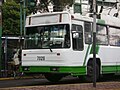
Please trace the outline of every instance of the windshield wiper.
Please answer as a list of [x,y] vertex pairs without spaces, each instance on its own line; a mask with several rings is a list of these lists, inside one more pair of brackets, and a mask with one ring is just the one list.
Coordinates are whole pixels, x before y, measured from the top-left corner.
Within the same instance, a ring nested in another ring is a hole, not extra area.
[[50,53],[51,52],[53,52],[51,48],[51,44],[49,44]]
[[53,52],[51,48],[52,44],[50,42],[49,44],[50,52]]
[[50,51],[53,52],[51,48],[50,47]]

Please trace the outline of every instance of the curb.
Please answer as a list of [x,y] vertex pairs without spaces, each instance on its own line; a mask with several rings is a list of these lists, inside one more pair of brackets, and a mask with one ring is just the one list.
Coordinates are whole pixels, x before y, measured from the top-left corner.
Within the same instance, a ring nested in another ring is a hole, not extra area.
[[[33,79],[31,78],[38,79],[43,79],[45,77],[40,77],[36,78],[38,77],[28,76],[23,76],[19,79]],[[0,78],[0,81],[9,80],[20,80],[18,79],[14,79],[14,77],[9,77],[5,78]]]
[[7,80],[13,80],[15,78],[11,77],[9,78],[0,78],[0,81]]

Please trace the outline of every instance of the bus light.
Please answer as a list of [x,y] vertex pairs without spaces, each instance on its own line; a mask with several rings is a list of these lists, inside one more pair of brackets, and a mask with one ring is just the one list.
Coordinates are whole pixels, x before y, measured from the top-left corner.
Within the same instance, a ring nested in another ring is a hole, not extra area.
[[23,54],[23,56],[26,56],[26,54]]
[[60,53],[57,53],[57,56],[60,56]]
[[59,71],[59,67],[50,67],[50,71]]
[[22,67],[22,70],[25,71],[30,71],[30,67]]
[[74,17],[75,16],[71,15],[71,19],[74,19]]

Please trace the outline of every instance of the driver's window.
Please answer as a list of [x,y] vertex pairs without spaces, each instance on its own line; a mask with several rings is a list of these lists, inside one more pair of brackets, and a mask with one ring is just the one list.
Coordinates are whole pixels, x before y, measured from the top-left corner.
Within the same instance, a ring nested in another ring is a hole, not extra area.
[[84,47],[83,42],[83,27],[81,25],[77,25],[73,24],[72,27],[72,34],[73,46],[73,50],[83,50]]

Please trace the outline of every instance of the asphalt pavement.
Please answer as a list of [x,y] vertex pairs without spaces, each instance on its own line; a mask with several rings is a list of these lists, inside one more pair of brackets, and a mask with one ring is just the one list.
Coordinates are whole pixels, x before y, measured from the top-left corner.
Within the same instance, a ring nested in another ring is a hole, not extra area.
[[[116,77],[114,81],[113,78],[110,78],[110,80],[106,79],[105,81],[106,76],[105,78],[102,78],[105,80],[102,80],[96,83],[96,87],[93,87],[93,83],[90,83],[78,82],[79,79],[76,78],[68,79],[64,80],[59,83],[51,83],[45,79],[26,79],[14,80],[14,78],[10,77],[12,78],[0,78],[0,90],[120,90],[120,79],[119,79],[120,77],[117,76],[117,79]],[[67,83],[63,83],[66,81],[67,80]],[[6,87],[2,85],[7,85]]]

